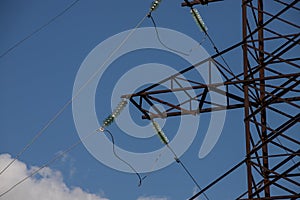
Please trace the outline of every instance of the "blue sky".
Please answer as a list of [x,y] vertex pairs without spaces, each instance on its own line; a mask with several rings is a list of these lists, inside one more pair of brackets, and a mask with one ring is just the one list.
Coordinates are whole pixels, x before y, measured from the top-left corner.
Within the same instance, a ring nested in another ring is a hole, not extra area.
[[[0,59],[1,121],[1,129],[0,154],[9,153],[13,158],[24,146],[72,96],[73,84],[80,65],[91,50],[107,38],[123,31],[133,28],[148,11],[151,1],[140,1],[136,0],[115,2],[94,0],[81,0],[65,14]],[[141,187],[137,187],[137,179],[135,175],[117,171],[106,166],[98,161],[81,145],[69,153],[62,159],[50,166],[50,174],[58,183],[70,188],[78,187],[85,191],[111,200],[128,199],[162,199],[179,200],[191,197],[196,187],[180,166],[175,163],[165,168],[153,173],[146,179]],[[200,129],[194,142],[181,158],[202,187],[206,185],[244,158],[244,144],[243,109],[227,112],[224,129],[216,146],[208,156],[202,159],[198,158],[199,147],[203,139],[203,133],[210,115],[205,113],[201,117]],[[25,37],[60,12],[72,2],[68,0],[41,1],[35,0],[21,1],[13,0],[5,0],[0,2],[0,54]],[[40,166],[79,139],[73,120],[71,106],[69,106],[61,116],[49,128],[21,157],[16,165]],[[210,34],[219,49],[223,49],[241,40],[241,6],[239,1],[229,0],[198,7],[200,12],[208,27]],[[187,8],[182,8],[180,0],[172,1],[163,0],[159,8],[153,14],[158,26],[175,30],[186,34],[196,40],[201,41],[203,35],[195,24]],[[245,168],[241,168],[206,193],[212,199],[232,199],[246,190]],[[97,113],[100,122],[110,112],[109,105],[112,92],[103,85],[97,92]],[[121,71],[129,70],[132,66],[153,61],[151,57],[147,56],[147,52],[128,55],[135,59],[128,62]],[[234,72],[242,72],[241,49],[226,57]],[[132,148],[131,144],[140,142],[130,137],[123,138],[117,126],[112,126],[111,131],[116,134],[116,139],[123,148]],[[117,71],[110,70],[106,73],[105,84],[113,85],[120,75]],[[155,56],[155,61],[172,65],[177,63],[167,56]],[[202,46],[211,54],[215,54],[211,44],[207,40]],[[152,26],[151,21],[147,18],[142,27]],[[21,192],[21,188],[26,186],[22,184],[12,193]],[[139,121],[139,113],[132,111],[135,118]],[[60,171],[60,175],[54,176],[51,170]],[[169,124],[176,123],[176,119],[170,119]],[[178,70],[188,66],[177,66]],[[6,155],[2,161],[10,160]],[[154,149],[150,146],[145,146],[146,149]],[[161,145],[158,141],[155,148]],[[145,150],[139,147],[140,152]],[[24,175],[24,170],[20,175]]]

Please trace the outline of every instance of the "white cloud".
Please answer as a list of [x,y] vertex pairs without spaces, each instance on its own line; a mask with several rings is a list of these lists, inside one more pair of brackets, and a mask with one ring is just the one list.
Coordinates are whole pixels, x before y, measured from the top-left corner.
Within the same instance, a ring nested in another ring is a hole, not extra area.
[[[53,170],[47,167],[40,171],[36,177],[32,177],[28,179],[13,190],[5,195],[1,200],[18,200],[22,199],[39,200],[83,200],[109,200],[98,195],[89,193],[84,191],[78,187],[69,188],[63,181],[62,174],[58,171]],[[10,187],[22,179],[30,174],[34,170],[38,168],[36,167],[27,168],[26,164],[20,161],[16,160],[10,167],[7,171],[0,175],[0,193],[4,192]],[[0,170],[4,168],[12,159],[9,154],[0,154]]]
[[140,197],[136,200],[168,200],[168,198],[164,197],[150,196],[146,197]]
[[59,151],[55,154],[58,155],[63,155],[60,160],[60,162],[63,166],[64,165],[69,168],[69,175],[68,173],[69,177],[67,178],[72,178],[76,172],[77,171],[75,165],[75,159],[68,154],[63,153],[63,151]]

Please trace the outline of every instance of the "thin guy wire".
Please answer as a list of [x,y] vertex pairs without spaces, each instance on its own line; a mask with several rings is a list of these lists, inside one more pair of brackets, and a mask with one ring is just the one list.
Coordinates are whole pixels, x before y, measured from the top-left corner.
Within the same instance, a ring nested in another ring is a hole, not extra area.
[[[207,31],[204,31],[205,34],[208,38],[217,54],[219,54],[221,58],[225,64],[228,70],[226,70],[229,74],[233,76],[235,79],[240,80],[238,77],[238,76],[235,75],[227,62],[216,46],[214,42],[210,36]],[[241,91],[243,91],[243,87],[242,89],[239,85],[234,85],[235,87]],[[195,11],[193,10],[193,6],[190,5],[191,10],[194,15],[195,15]],[[249,94],[251,98],[251,96],[252,92],[250,89],[250,92],[251,94]],[[199,23],[200,23],[202,22],[198,21],[198,18],[196,18]],[[254,97],[256,96],[253,93]],[[187,0],[186,2],[189,4]]]
[[64,156],[64,155],[68,153],[84,141],[89,137],[97,132],[97,130],[96,130],[87,135],[82,139],[80,139],[76,142],[73,144],[68,148],[61,153],[57,155],[47,162],[42,166],[35,170],[27,176],[12,186],[7,190],[4,192],[0,194],[0,198],[2,197],[11,191],[19,185],[26,181],[28,179],[32,177],[38,173],[38,172],[54,163],[56,161],[60,158]]
[[[189,176],[200,191],[202,190],[201,186],[198,184],[196,180],[185,166],[179,158],[175,152],[171,147],[169,144],[169,141],[166,136],[162,131],[160,127],[158,127],[158,125],[152,118],[151,120],[155,130],[162,141],[172,153],[174,156],[175,161],[181,165],[185,171]],[[209,200],[208,196],[204,193],[205,198],[208,200]],[[164,138],[166,139],[161,139]]]
[[214,180],[208,185],[203,189],[193,196],[194,197],[189,198],[189,200],[194,200],[201,194],[202,194],[209,189],[226,177],[237,169],[249,159],[247,158],[244,159],[231,168],[220,176]]
[[[208,33],[209,32],[205,32],[205,33],[207,36],[207,37],[213,46],[213,47],[218,55],[219,53],[222,60],[223,61],[230,72],[231,75],[238,80],[240,80],[233,72],[231,68],[225,59],[221,53],[220,55],[220,52],[216,46],[214,42]],[[236,87],[242,91],[243,91],[243,89],[237,86]]]
[[[194,183],[198,188],[201,192],[202,188],[201,187],[193,176],[189,171],[185,165],[183,163],[178,157],[174,151],[169,144],[166,144],[166,145],[173,154],[174,156],[175,161],[181,165],[185,171],[187,173]],[[204,193],[203,194],[207,200],[209,200],[208,196]]]
[[25,37],[23,39],[16,43],[7,50],[2,54],[0,56],[1,59],[3,57],[17,47],[25,41],[27,40],[40,31],[46,27],[57,19],[64,14],[69,10],[76,4],[81,0],[75,0],[74,2],[67,7],[61,12],[51,19],[46,23],[41,26],[34,31],[32,33]]
[[145,18],[144,16],[141,21],[129,32],[127,36],[120,44],[109,56],[103,63],[95,73],[84,83],[70,100],[50,119],[47,123],[32,139],[17,155],[2,171],[1,169],[0,175],[10,167],[26,150],[43,134],[48,128],[65,110],[79,95],[84,88],[92,81],[103,67],[107,64],[109,60],[125,43],[136,30],[137,29],[138,29],[143,22],[147,16],[146,14]]
[[[239,78],[235,76],[235,75],[229,65],[225,59],[222,54],[220,54],[220,52],[212,39],[207,31],[204,31],[205,34],[209,40],[217,54],[219,54],[222,60],[228,69],[231,75],[238,80],[239,80]],[[190,6],[191,10],[194,15],[196,15],[195,11],[194,11],[192,6]],[[243,89],[237,86],[236,87],[242,91],[243,91]],[[198,21],[198,18],[196,18],[199,23],[200,23],[202,22]]]
[[156,165],[157,167],[158,162],[161,157],[165,152],[167,149],[164,149],[163,152],[159,153],[159,154],[154,161],[152,167],[151,167],[149,172],[147,173],[146,174],[146,175],[142,177],[142,181],[143,180],[150,176],[154,171],[153,171],[155,167]]
[[115,149],[115,140],[113,135],[109,130],[105,129],[104,132],[106,132],[110,135],[112,143],[112,148],[114,156],[121,161],[127,165],[137,176],[139,180],[139,182],[138,186],[141,186],[142,182],[142,179],[140,175],[132,165],[120,157],[117,153]]

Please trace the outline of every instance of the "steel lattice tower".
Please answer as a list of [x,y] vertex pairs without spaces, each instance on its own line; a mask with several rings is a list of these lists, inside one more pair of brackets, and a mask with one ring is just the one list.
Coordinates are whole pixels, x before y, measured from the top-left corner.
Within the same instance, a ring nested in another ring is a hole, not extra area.
[[[242,29],[243,37],[241,42],[217,53],[213,56],[183,70],[179,73],[169,77],[162,81],[136,93],[122,96],[129,99],[143,113],[143,118],[148,119],[159,117],[163,118],[181,115],[193,115],[227,109],[244,108],[244,114],[246,156],[244,162],[247,167],[247,190],[236,199],[295,199],[300,198],[300,172],[299,167],[300,143],[299,139],[300,105],[300,85],[299,75],[300,77],[300,55],[300,15],[299,0],[291,1],[272,0],[268,1],[258,0],[242,0]],[[214,82],[202,83],[197,80],[183,80],[181,75],[189,73],[201,66],[210,67],[212,63],[217,67],[225,80],[221,83]],[[222,56],[237,48],[241,48],[243,55],[242,73],[234,74],[227,68]],[[164,97],[176,92],[184,92],[187,98],[184,102],[173,102],[164,100]],[[220,95],[225,95],[227,99],[226,105],[221,105],[216,102],[211,102],[207,95],[214,92]],[[193,6],[197,4],[203,4],[214,1],[204,1],[196,0],[189,3],[185,1],[182,6]],[[157,103],[163,104],[167,109],[163,112],[153,105]],[[170,88],[161,90],[156,89],[163,83],[169,83]],[[149,106],[154,106],[155,112],[149,112]],[[204,192],[203,190],[190,199],[194,199]],[[185,88],[183,82],[189,82],[190,86]],[[189,95],[191,90],[196,92],[195,96]],[[193,103],[197,101],[197,106]]]
[[[299,136],[296,130],[300,131],[298,123],[300,119],[299,108],[299,49],[299,20],[292,17],[295,13],[297,1],[286,3],[280,1],[266,2],[264,6],[264,0],[250,1],[244,1],[242,6],[243,26],[243,36],[244,80],[247,82],[244,85],[244,93],[245,101],[244,105],[246,141],[247,165],[248,194],[246,199],[291,199],[299,197],[299,160],[294,157],[299,156]],[[275,3],[283,4],[280,10],[276,13],[263,8]],[[251,92],[256,95],[255,101],[252,100],[250,96]]]

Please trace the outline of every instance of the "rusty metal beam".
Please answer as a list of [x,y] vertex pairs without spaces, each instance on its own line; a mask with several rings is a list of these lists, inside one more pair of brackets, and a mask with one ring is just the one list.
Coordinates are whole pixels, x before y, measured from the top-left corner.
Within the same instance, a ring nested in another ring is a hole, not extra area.
[[181,4],[182,7],[189,6],[200,5],[198,4],[204,5],[208,5],[206,4],[220,1],[224,1],[222,0],[194,0],[190,2],[186,1]]

